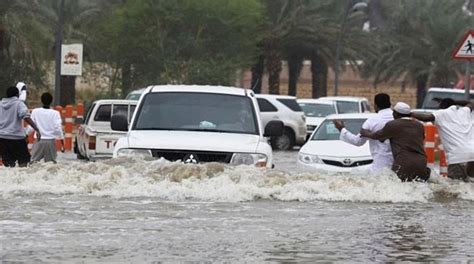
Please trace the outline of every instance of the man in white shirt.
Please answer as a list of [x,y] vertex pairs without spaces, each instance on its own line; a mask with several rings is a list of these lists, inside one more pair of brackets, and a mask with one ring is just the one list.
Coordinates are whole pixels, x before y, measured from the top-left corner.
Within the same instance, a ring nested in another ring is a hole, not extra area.
[[53,98],[50,93],[42,93],[41,99],[43,107],[34,109],[31,114],[31,118],[36,124],[42,136],[41,141],[37,142],[33,145],[31,161],[36,162],[42,159],[46,162],[50,161],[55,162],[57,157],[56,144],[56,139],[61,139],[62,146],[60,151],[64,152],[64,137],[62,129],[62,121],[59,112],[50,108]]
[[466,101],[455,101],[450,98],[445,98],[440,101],[439,110],[433,113],[412,113],[411,116],[422,121],[434,123],[438,129],[439,136],[444,148],[448,165],[448,177],[454,179],[460,179],[469,182],[469,178],[474,179],[474,150],[474,103]]
[[[361,146],[365,144],[368,139],[370,150],[373,158],[373,162],[368,169],[372,173],[376,173],[385,168],[391,168],[393,163],[393,156],[389,140],[382,142],[364,137],[362,138],[360,134],[356,135],[353,134],[345,128],[343,122],[335,120],[334,123],[336,127],[340,132],[340,140],[356,146]],[[391,107],[390,96],[384,93],[379,93],[374,97],[376,116],[368,118],[362,125],[362,129],[364,129],[376,132],[382,129],[386,123],[393,120],[393,113],[390,107]]]

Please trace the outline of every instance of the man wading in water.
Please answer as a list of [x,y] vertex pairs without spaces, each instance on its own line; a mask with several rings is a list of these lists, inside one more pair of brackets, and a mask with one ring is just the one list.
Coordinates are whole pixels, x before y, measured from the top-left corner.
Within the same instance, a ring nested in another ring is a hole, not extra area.
[[406,103],[398,102],[393,109],[393,114],[394,120],[387,123],[381,130],[374,132],[368,130],[362,129],[360,134],[364,137],[382,141],[389,139],[394,159],[392,169],[402,181],[428,181],[430,174],[430,170],[427,166],[427,162],[424,147],[424,128],[421,123],[410,118],[411,108]]
[[450,98],[445,98],[440,101],[439,106],[439,110],[432,113],[412,113],[411,116],[419,120],[427,122],[434,122],[438,130],[439,136],[444,148],[446,154],[448,166],[448,177],[452,179],[457,179],[467,181],[474,179],[474,111],[474,103],[467,101],[455,101]]

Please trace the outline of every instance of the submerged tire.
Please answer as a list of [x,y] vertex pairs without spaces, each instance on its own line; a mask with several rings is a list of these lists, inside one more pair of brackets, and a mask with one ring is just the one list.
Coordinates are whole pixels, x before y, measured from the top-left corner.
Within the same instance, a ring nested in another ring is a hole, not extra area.
[[82,160],[86,160],[87,158],[82,155],[79,150],[77,144],[77,138],[76,141],[74,143],[74,153],[76,153],[77,159]]
[[286,128],[285,128],[282,135],[283,136],[271,138],[271,142],[272,148],[276,150],[289,150],[293,149],[295,142],[295,137],[293,133],[290,129]]

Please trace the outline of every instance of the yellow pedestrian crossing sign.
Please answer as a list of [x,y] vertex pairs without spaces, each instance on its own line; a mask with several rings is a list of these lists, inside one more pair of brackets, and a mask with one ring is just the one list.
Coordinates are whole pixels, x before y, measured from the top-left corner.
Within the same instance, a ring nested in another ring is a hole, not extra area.
[[467,32],[466,33],[461,40],[463,41],[459,43],[453,54],[453,59],[468,60],[474,60],[474,30],[471,30]]

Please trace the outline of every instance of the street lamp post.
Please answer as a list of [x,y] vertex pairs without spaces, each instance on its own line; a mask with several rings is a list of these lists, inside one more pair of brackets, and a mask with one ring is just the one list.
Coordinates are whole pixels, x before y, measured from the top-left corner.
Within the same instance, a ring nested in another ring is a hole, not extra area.
[[337,96],[338,94],[339,68],[340,68],[340,52],[342,39],[345,33],[347,20],[349,14],[351,10],[359,10],[367,7],[367,4],[364,2],[359,2],[353,5],[353,1],[349,0],[348,3],[347,8],[345,8],[343,16],[343,19],[341,27],[341,31],[338,37],[336,45],[336,55],[334,72],[335,76],[334,87],[334,95]]
[[60,99],[61,95],[61,59],[62,39],[62,35],[64,20],[64,0],[61,0],[59,8],[60,8],[58,13],[59,15],[56,34],[55,45],[55,81],[54,100],[56,105],[59,105],[61,101]]

